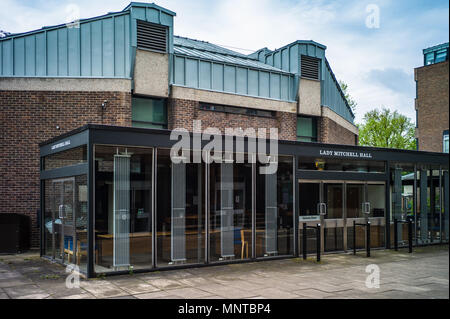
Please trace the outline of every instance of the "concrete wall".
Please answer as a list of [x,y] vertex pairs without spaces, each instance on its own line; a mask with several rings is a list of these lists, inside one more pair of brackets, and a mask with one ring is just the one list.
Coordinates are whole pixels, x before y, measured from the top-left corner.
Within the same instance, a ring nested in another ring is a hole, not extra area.
[[18,77],[12,78],[4,77],[0,77],[0,90],[31,91],[73,91],[96,92],[100,91],[113,92],[131,92],[131,79],[88,78],[54,78],[26,77]]
[[159,53],[142,50],[137,50],[134,72],[134,93],[162,97],[168,97],[169,73],[169,65],[168,54]]
[[302,78],[300,79],[299,92],[299,113],[307,115],[320,116],[321,114],[321,96],[320,98],[321,90],[320,81],[310,80]]
[[206,102],[217,104],[221,104],[235,106],[239,106],[264,110],[279,111],[284,112],[295,113],[297,108],[297,102],[287,102],[269,99],[259,98],[227,93],[181,87],[173,85],[171,91],[171,97],[177,99]]

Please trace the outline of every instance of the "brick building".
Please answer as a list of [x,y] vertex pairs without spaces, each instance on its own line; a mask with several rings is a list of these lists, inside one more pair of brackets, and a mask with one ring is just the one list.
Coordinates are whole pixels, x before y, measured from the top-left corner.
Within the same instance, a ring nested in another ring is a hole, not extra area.
[[449,43],[440,44],[423,50],[424,56],[424,66],[416,68],[414,72],[417,89],[417,95],[415,100],[416,118],[416,134],[418,150],[424,151],[443,152],[449,153],[449,137],[448,133],[449,127],[449,63],[448,59],[449,51]]
[[17,213],[29,215],[32,220],[32,247],[40,245],[37,221],[39,205],[39,143],[89,123],[110,125],[168,129],[182,127],[192,130],[193,120],[202,120],[202,126],[243,128],[277,127],[281,139],[314,142],[357,145],[358,130],[353,122],[354,116],[337,82],[325,54],[326,46],[312,41],[296,41],[274,51],[264,48],[246,55],[206,42],[173,35],[174,12],[153,4],[133,2],[123,10],[96,17],[19,34],[12,34],[0,39],[0,116],[2,157],[0,167],[0,213]]

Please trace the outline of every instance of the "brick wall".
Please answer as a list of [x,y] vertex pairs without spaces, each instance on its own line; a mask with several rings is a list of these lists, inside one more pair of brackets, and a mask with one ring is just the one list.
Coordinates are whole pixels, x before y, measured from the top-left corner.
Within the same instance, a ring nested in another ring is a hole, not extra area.
[[322,117],[319,121],[319,142],[324,143],[334,144],[353,145],[357,145],[357,135],[348,130],[340,125],[334,121],[326,117]]
[[[1,129],[0,138],[1,151],[0,172],[0,213],[19,213],[29,215],[32,220],[32,247],[39,247],[39,231],[37,227],[36,212],[39,207],[39,150],[38,143],[59,135],[88,123],[109,124],[124,126],[131,126],[131,94],[123,92],[75,92],[53,91],[0,91],[0,125]],[[107,109],[102,112],[101,105],[104,100],[108,100]]]
[[448,61],[415,69],[417,85],[417,91],[418,127],[417,136],[419,140],[419,151],[425,151],[442,152],[443,143],[442,139],[443,131],[449,129],[449,62]]
[[296,140],[296,113],[276,112],[276,117],[272,118],[266,117],[249,116],[245,115],[203,110],[199,109],[199,102],[195,101],[178,99],[170,99],[168,105],[168,129],[179,128],[184,128],[190,131],[193,129],[193,120],[201,120],[203,130],[209,127],[218,127],[223,134],[225,128],[241,128],[244,130],[247,128],[253,128],[256,130],[259,128],[266,128],[269,133],[269,128],[274,127],[278,128],[279,139],[286,140]]

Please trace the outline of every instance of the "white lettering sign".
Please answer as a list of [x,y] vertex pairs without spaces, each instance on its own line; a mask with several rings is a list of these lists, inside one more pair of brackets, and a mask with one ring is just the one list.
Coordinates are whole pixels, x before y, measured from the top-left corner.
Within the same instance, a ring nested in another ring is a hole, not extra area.
[[52,145],[51,149],[54,150],[65,146],[70,145],[70,140],[68,140],[54,145]]
[[372,158],[372,154],[371,153],[357,152],[345,151],[325,150],[320,150],[319,153],[320,155],[325,156],[334,156],[338,157],[355,158]]

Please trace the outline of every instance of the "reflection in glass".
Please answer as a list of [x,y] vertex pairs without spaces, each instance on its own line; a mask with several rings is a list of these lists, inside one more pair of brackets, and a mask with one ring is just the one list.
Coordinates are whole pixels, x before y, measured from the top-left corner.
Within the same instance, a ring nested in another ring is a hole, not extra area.
[[299,216],[319,216],[318,207],[319,202],[320,204],[320,183],[313,183],[299,182]]
[[57,259],[69,263],[77,264],[82,271],[86,271],[87,253],[87,189],[86,174],[77,176],[60,179],[46,180],[44,183],[44,224],[43,228],[44,244],[44,256]]
[[346,186],[346,190],[347,194],[346,199],[346,206],[347,218],[360,218],[364,217],[362,209],[362,205],[364,201],[364,197],[365,185],[363,184],[352,184],[348,183]]
[[442,190],[443,198],[442,219],[443,223],[442,228],[443,233],[442,237],[443,241],[448,242],[449,240],[449,172],[447,167],[446,169],[442,171]]
[[152,261],[152,208],[151,204],[152,192],[152,148],[142,148],[95,145],[95,241],[94,245],[95,257],[95,272],[100,273],[116,270],[127,270],[131,267],[138,268],[150,268]]
[[63,151],[46,156],[44,158],[43,163],[44,161],[43,168],[44,170],[48,170],[85,163],[87,162],[87,145],[81,145],[81,146],[69,149],[70,150]]
[[[205,234],[204,221],[205,217],[204,202],[204,163],[193,163],[192,151],[187,159],[187,154],[177,158],[178,164],[171,161],[169,149],[158,149],[157,156],[157,199],[156,203],[157,237],[157,267],[161,267],[173,265],[200,263],[204,262],[204,248]],[[183,163],[182,158],[186,158],[190,163]]]
[[381,161],[365,161],[349,160],[345,161],[337,159],[324,158],[320,158],[300,157],[298,163],[299,161],[299,169],[304,170],[334,171],[358,172],[373,173],[385,173],[385,163]]
[[[329,220],[334,219],[343,219],[343,183],[324,183],[324,201],[326,205],[327,209],[325,219]],[[334,222],[330,221],[325,224],[323,228],[324,234],[324,251],[344,250],[343,238],[344,230],[343,226],[339,226],[338,221]]]
[[[400,221],[406,221],[411,219],[415,222],[414,207],[414,186],[415,170],[413,164],[404,163],[400,164],[393,164],[394,168],[391,169],[391,180],[390,184],[391,202],[391,212],[390,221],[391,219],[390,231],[391,245],[394,246],[394,218]],[[398,239],[398,246],[406,246],[408,238],[408,225],[405,223],[398,223],[397,227]],[[413,226],[413,239],[415,236],[415,229]]]
[[248,160],[248,155],[244,154],[244,163],[236,163],[236,154],[225,154],[222,163],[213,162],[210,166],[210,258],[211,262],[234,259],[246,259],[251,258],[252,236],[252,164]]
[[278,168],[276,173],[272,174],[260,174],[259,168],[262,167],[260,163],[257,164],[256,171],[257,176],[256,193],[256,257],[276,255],[288,255],[293,254],[293,164],[292,157],[284,156],[278,156]]

